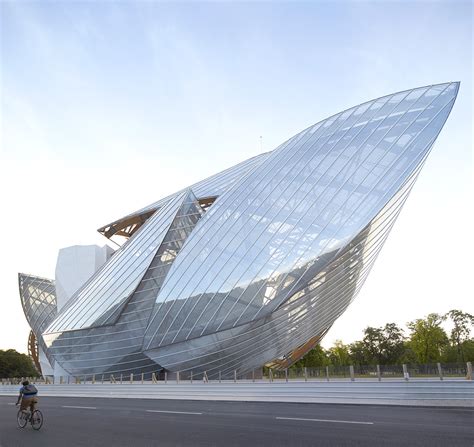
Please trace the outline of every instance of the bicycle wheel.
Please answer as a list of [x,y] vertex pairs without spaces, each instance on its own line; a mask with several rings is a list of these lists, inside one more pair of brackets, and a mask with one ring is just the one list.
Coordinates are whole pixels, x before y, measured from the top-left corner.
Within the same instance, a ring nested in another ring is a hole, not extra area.
[[40,410],[35,410],[32,415],[31,418],[31,424],[34,430],[38,430],[42,427],[43,423],[43,416]]
[[24,410],[19,410],[17,414],[17,423],[20,428],[24,428],[26,425],[28,421],[28,416],[27,412],[23,411]]

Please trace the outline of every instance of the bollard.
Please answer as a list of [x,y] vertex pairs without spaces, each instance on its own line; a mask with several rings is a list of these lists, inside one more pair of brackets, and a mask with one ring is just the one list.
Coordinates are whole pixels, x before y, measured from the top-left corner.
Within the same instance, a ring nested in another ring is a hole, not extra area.
[[288,370],[289,369],[285,368],[285,381],[288,382]]
[[95,373],[92,377],[92,384],[95,384]]
[[167,371],[165,371],[165,384],[167,384]]
[[70,383],[70,376],[68,376],[67,384],[69,385]]
[[176,380],[177,384],[179,384],[180,378],[180,373],[179,370],[176,374]]
[[132,372],[130,375],[130,384],[133,384],[133,379],[134,377]]
[[192,385],[193,381],[193,372],[191,369],[190,376],[190,382]]
[[329,383],[329,368],[330,367],[326,366],[326,379]]
[[468,380],[472,380],[472,375],[473,377],[472,370],[472,362],[467,362],[467,374],[466,379]]
[[354,366],[352,365],[349,366],[350,377],[351,381],[355,381]]
[[153,371],[152,376],[151,378],[152,380],[153,385],[155,383],[157,383],[156,375]]
[[440,380],[443,380],[443,376],[442,371],[441,363],[438,362],[437,364],[438,372]]
[[124,383],[123,382],[123,374],[121,374],[120,377],[120,384]]
[[269,381],[272,382],[273,382],[273,376],[272,369],[269,369]]
[[102,374],[101,380],[101,384],[105,383],[104,382],[104,375]]
[[219,369],[218,379],[219,377],[219,383],[221,383],[221,372]]
[[306,367],[302,368],[304,369],[304,377],[306,383],[307,381],[307,369]]
[[377,364],[376,366],[377,370],[377,375],[379,383],[381,380],[381,372],[380,365]]
[[141,373],[141,384],[145,383],[144,382],[144,373]]
[[237,372],[238,371],[234,370],[234,383],[238,382],[237,381]]
[[64,384],[63,383],[63,376],[60,376],[60,385]]
[[53,376],[53,381],[52,382],[54,386],[55,383],[55,376]]
[[252,370],[252,381],[254,384],[255,380],[255,370]]
[[[84,377],[84,382],[82,383],[86,384],[87,380],[87,376],[85,374]],[[54,376],[53,378],[53,384],[54,382]]]
[[409,380],[409,375],[407,367],[407,365],[405,364],[402,365],[403,368],[403,372],[404,380],[407,381]]

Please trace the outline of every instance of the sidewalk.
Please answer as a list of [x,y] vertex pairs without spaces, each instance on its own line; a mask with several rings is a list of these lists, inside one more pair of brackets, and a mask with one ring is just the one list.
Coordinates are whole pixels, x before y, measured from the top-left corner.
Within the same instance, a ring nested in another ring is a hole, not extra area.
[[[385,405],[435,406],[452,407],[474,407],[474,381],[449,380],[439,381],[419,380],[407,382],[402,380],[381,382],[366,381],[352,382],[300,382],[293,381],[287,382],[224,382],[220,383],[216,382],[205,383],[199,382],[163,383],[121,383],[111,384],[107,383],[58,385],[39,385],[40,396],[126,398],[231,401],[287,402],[308,403],[380,404]],[[17,396],[19,387],[15,385],[0,385],[0,395],[9,396]]]

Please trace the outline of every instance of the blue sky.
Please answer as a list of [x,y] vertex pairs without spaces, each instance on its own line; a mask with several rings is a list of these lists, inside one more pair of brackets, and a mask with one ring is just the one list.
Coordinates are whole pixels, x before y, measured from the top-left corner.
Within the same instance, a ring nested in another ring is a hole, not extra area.
[[25,351],[28,328],[23,318],[17,290],[17,271],[53,277],[57,252],[62,246],[106,242],[94,229],[182,187],[254,155],[273,148],[302,129],[341,110],[379,96],[414,87],[455,80],[462,81],[458,99],[411,196],[359,297],[336,323],[323,344],[330,345],[337,337],[349,342],[361,336],[363,327],[393,321],[401,324],[432,311],[444,312],[455,306],[473,312],[471,280],[472,218],[472,2],[450,1],[431,2],[205,2],[1,2],[1,75],[0,208],[5,232],[0,267],[3,288],[0,318],[0,348],[13,347]]

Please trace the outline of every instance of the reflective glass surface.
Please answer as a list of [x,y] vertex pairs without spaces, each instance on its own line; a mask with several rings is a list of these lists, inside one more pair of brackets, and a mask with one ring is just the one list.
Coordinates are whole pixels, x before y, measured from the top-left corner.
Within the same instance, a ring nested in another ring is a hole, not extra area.
[[[453,106],[459,87],[459,83],[447,83],[404,91],[373,100],[329,117],[289,139],[273,151],[242,163],[195,185],[192,190],[183,190],[134,213],[154,212],[143,225],[79,291],[42,334],[50,353],[70,374],[81,374],[153,371],[162,367],[172,371],[207,371],[208,375],[243,373],[278,358],[290,358],[293,351],[315,337],[324,335],[359,292]],[[205,212],[197,200],[212,192],[218,198]],[[35,302],[30,313],[36,313]]]

